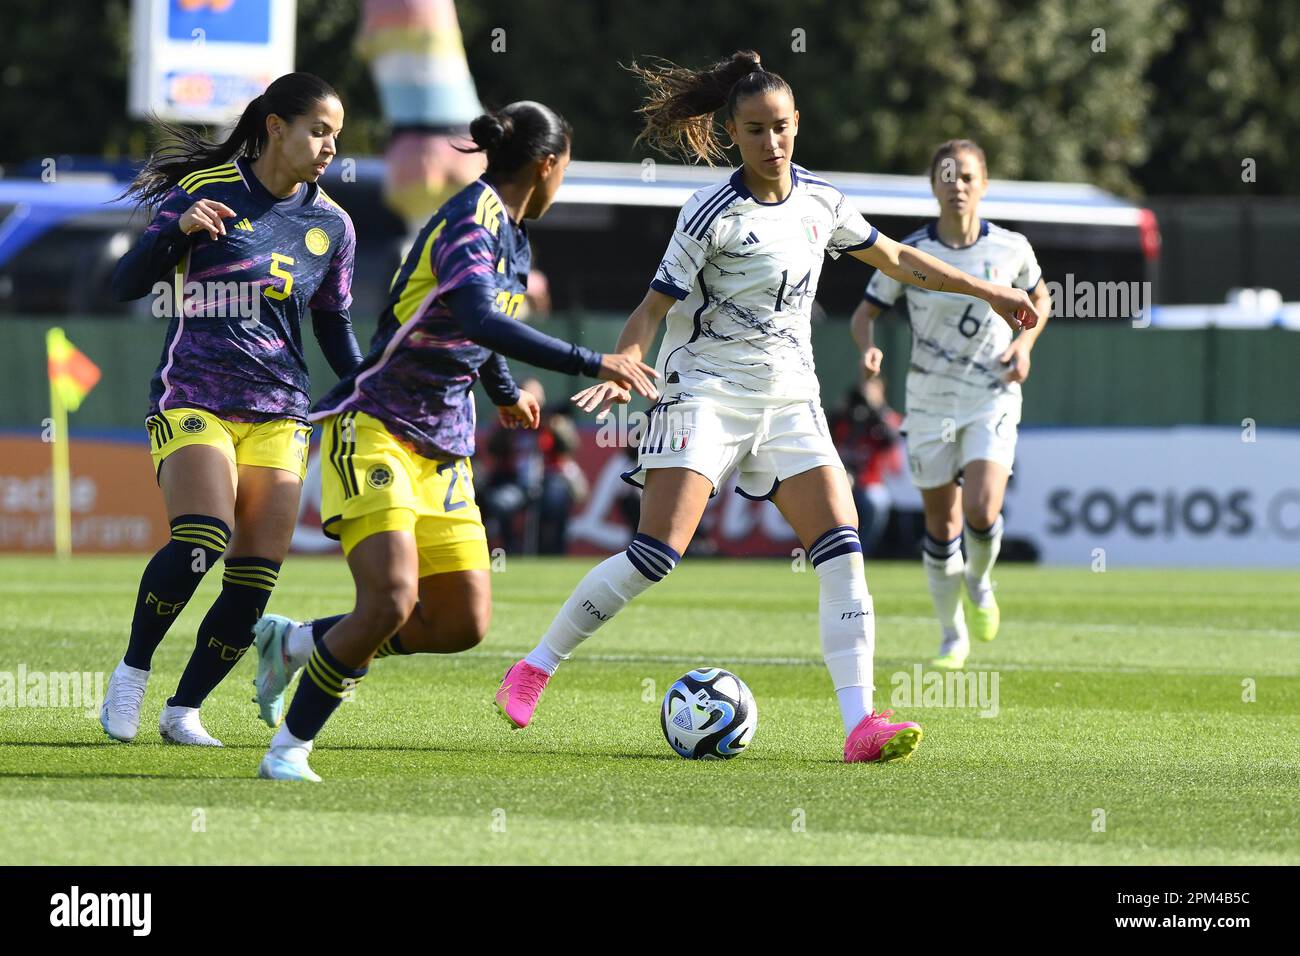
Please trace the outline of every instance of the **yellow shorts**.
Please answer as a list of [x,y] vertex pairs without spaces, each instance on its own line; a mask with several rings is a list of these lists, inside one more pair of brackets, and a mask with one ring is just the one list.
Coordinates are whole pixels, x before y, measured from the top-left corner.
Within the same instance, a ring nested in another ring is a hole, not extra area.
[[226,421],[207,411],[195,408],[167,409],[146,419],[156,476],[160,473],[162,462],[178,449],[192,445],[207,445],[217,448],[235,465],[249,465],[282,469],[297,474],[301,481],[305,476],[311,427],[308,423],[293,419],[282,419],[261,423],[243,423]]
[[386,531],[402,531],[414,534],[419,555],[419,576],[490,568],[486,534],[474,496],[472,467],[468,457],[439,461],[420,456],[391,434],[381,421],[363,412],[343,412],[322,420],[321,472],[322,476],[322,522],[325,535],[340,541],[346,555],[364,538]]

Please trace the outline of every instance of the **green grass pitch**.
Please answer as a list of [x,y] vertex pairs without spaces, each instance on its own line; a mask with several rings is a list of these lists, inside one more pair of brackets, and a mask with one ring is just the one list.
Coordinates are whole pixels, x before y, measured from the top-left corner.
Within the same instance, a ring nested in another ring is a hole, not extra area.
[[[552,682],[533,727],[513,733],[489,707],[499,677],[534,641],[590,560],[514,560],[493,577],[496,615],[487,642],[469,654],[382,660],[320,738],[312,763],[327,780],[318,786],[259,781],[254,771],[269,736],[250,701],[253,660],[245,658],[204,707],[206,727],[227,744],[221,751],[164,746],[156,732],[159,707],[172,690],[219,577],[211,574],[156,656],[140,734],[133,745],[112,744],[82,708],[0,706],[0,862],[16,864],[292,863],[835,863],[1300,864],[1300,635],[1293,572],[1081,570],[1002,566],[996,572],[1005,623],[997,642],[976,647],[967,669],[998,674],[998,714],[983,718],[975,708],[924,706],[898,709],[924,726],[925,739],[913,759],[881,766],[841,764],[842,730],[818,647],[815,576],[782,562],[690,560],[589,642]],[[110,671],[121,655],[142,558],[82,558],[70,562],[0,557],[0,673]],[[699,663],[736,670],[756,694],[761,719],[749,753],[727,762],[687,762],[673,755],[659,729],[658,704],[670,681]],[[896,675],[934,652],[937,641],[920,564],[880,563],[867,569],[877,611],[876,706],[889,707]],[[353,588],[341,558],[290,558],[271,608],[298,618],[347,610]]]

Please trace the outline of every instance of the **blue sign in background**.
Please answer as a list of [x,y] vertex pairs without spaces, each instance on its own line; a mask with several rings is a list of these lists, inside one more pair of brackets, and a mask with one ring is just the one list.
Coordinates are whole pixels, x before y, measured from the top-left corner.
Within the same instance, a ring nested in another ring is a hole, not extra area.
[[180,0],[169,0],[168,9],[167,35],[170,39],[191,41],[195,29],[203,29],[205,40],[211,42],[268,43],[270,38],[271,0],[232,0],[225,9],[213,9],[222,5],[219,0],[208,0],[195,9],[186,9]]

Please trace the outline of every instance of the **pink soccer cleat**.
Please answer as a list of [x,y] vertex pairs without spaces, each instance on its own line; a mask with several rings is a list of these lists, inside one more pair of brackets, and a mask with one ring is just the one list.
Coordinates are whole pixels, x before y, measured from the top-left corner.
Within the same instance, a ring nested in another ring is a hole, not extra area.
[[515,664],[507,671],[495,696],[496,705],[504,717],[517,729],[522,729],[529,724],[541,695],[551,676],[548,672],[521,660]]
[[882,713],[873,712],[863,718],[848,736],[845,744],[844,757],[846,763],[885,761],[909,757],[921,741],[923,733],[919,725],[913,722],[893,723],[888,722],[893,710],[887,710]]

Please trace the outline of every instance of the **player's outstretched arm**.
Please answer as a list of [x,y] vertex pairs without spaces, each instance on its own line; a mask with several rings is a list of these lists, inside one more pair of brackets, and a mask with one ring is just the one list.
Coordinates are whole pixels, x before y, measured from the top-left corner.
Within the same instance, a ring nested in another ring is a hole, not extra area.
[[1027,293],[1019,289],[1001,286],[974,277],[916,248],[899,243],[881,234],[872,246],[848,253],[869,265],[874,266],[895,280],[930,290],[968,295],[982,299],[1016,331],[1033,328],[1039,318]]
[[[676,300],[668,295],[651,288],[628,318],[617,342],[616,353],[636,362],[642,362],[648,353],[660,325]],[[571,400],[587,413],[595,410],[597,419],[603,419],[613,404],[623,404],[629,402],[632,394],[623,382],[607,381],[587,388],[572,396]]]
[[519,401],[520,389],[514,380],[504,357],[499,353],[494,352],[478,370],[480,381],[493,404],[499,407],[514,405]]
[[1051,314],[1052,304],[1051,294],[1045,281],[1040,278],[1037,286],[1029,293],[1033,306],[1038,317],[1038,323],[1031,329],[1026,329],[1019,338],[1026,338],[1031,345],[1039,337]]
[[1041,334],[1050,316],[1052,306],[1050,292],[1042,278],[1030,294],[1035,311],[1039,317],[1038,323],[1033,327],[1021,331],[999,358],[1000,362],[1007,366],[1008,371],[1004,377],[1006,382],[1022,382],[1027,379],[1030,367],[1030,354],[1037,339]]
[[883,310],[869,301],[863,300],[854,311],[851,321],[851,333],[863,356],[863,367],[868,377],[872,377],[880,372],[883,361],[883,352],[874,344],[874,323]]
[[632,357],[616,353],[605,355],[545,334],[505,315],[494,308],[493,292],[485,286],[467,285],[452,291],[447,298],[453,317],[469,339],[503,355],[538,367],[569,374],[581,374],[622,383],[648,398],[657,398],[657,392],[651,379],[658,376],[654,369]]

